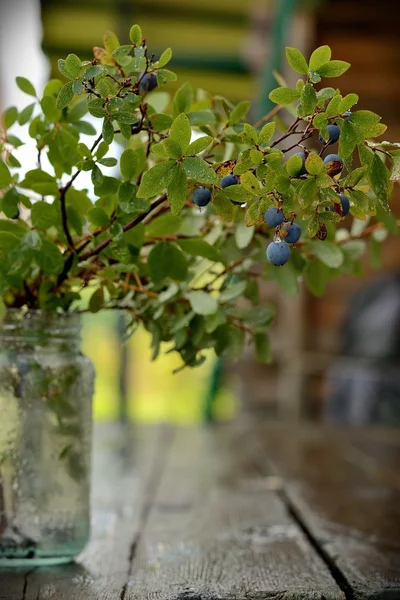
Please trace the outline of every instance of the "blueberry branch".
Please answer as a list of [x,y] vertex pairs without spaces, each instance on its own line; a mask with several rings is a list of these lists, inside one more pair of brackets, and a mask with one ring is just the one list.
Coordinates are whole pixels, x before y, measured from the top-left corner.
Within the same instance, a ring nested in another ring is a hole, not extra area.
[[[133,228],[140,223],[147,217],[152,213],[152,211],[162,204],[168,197],[164,195],[152,202],[149,210],[139,215],[134,219],[122,227],[124,232],[126,232]],[[85,253],[81,257],[81,261],[85,261],[92,257],[97,255],[103,250],[112,242],[112,238],[110,237],[99,244],[91,250]]]

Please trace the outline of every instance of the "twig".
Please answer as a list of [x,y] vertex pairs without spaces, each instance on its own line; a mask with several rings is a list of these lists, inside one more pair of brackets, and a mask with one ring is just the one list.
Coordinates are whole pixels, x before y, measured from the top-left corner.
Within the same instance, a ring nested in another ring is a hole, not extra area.
[[[133,228],[138,224],[142,222],[153,210],[159,206],[166,200],[167,196],[165,194],[154,201],[150,206],[149,210],[139,215],[134,219],[122,227],[124,232],[128,231]],[[103,250],[112,242],[112,238],[108,238],[99,244],[93,249],[85,253],[81,257],[81,261],[85,261],[92,257],[97,255]]]
[[253,126],[256,129],[262,125],[264,123],[268,121],[283,108],[283,105],[277,105],[266,115],[259,119]]
[[285,134],[284,134],[275,140],[271,145],[271,147],[273,147],[277,145],[291,135],[297,133],[296,130],[297,124],[299,123],[300,119],[301,118],[297,117]]
[[208,289],[212,288],[211,287],[217,280],[225,275],[244,262],[250,256],[243,256],[239,259],[238,259],[226,267],[218,274],[214,277],[214,279],[205,286]]
[[[357,234],[350,234],[349,238],[341,239],[335,243],[339,245],[344,244],[352,240],[367,237],[377,230],[385,228],[385,223],[378,222],[364,229],[361,233]],[[400,227],[400,219],[396,219],[396,225]]]
[[142,287],[140,287],[136,285],[130,284],[126,284],[125,282],[120,284],[122,288],[129,290],[135,291],[154,298],[158,298],[158,294],[154,292],[148,290]]

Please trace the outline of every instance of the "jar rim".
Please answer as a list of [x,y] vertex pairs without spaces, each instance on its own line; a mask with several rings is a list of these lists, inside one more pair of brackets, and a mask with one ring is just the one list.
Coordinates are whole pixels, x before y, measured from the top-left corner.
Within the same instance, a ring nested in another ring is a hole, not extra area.
[[81,327],[81,315],[76,312],[61,312],[37,309],[15,308],[7,308],[0,317],[0,335],[6,331],[11,332],[26,331],[46,333],[52,337],[74,335],[79,334]]

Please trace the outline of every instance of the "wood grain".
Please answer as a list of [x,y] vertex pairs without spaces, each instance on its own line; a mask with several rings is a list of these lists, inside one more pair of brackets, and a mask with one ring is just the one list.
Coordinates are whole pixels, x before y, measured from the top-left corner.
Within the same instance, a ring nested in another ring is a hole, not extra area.
[[[28,578],[28,584],[24,600],[92,600],[101,598],[105,600],[118,600],[129,576],[131,554],[144,521],[150,500],[154,492],[167,449],[171,432],[163,432],[160,428],[121,426],[99,427],[95,438],[93,475],[93,508],[92,537],[91,542],[75,564],[49,569],[36,569]],[[9,600],[16,600],[22,597],[14,595]]]
[[[296,515],[331,562],[343,575],[354,598],[394,600],[400,598],[400,495],[395,478],[390,479],[390,475],[399,464],[400,446],[395,444],[385,445],[385,450],[377,451],[382,443],[373,432],[327,428],[272,428],[268,426],[257,426],[257,435],[261,455],[270,459],[275,467],[275,473],[281,477],[285,485],[284,496]],[[386,437],[397,437],[395,431]]]
[[165,470],[133,563],[132,575],[127,586],[125,600],[150,599],[164,600],[249,599],[338,599],[344,597],[326,567],[287,512],[274,490],[277,480],[260,471],[254,456],[254,448],[249,437],[231,429],[217,428],[209,430],[179,430],[174,440]]

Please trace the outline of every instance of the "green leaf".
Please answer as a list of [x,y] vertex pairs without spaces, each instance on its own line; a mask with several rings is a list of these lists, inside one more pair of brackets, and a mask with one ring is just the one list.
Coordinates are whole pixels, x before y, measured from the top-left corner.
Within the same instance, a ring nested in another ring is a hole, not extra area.
[[210,260],[214,262],[224,262],[219,252],[209,243],[202,239],[196,238],[188,238],[177,241],[179,245],[183,251],[193,256],[198,256]]
[[252,145],[257,145],[259,140],[257,131],[250,125],[246,122],[243,127],[243,131],[240,136],[242,140],[246,143]]
[[251,242],[253,238],[255,230],[254,226],[247,227],[244,222],[240,222],[236,227],[234,237],[235,235],[235,241],[238,248],[241,249],[247,248]]
[[306,59],[303,55],[298,49],[290,47],[286,47],[286,56],[289,64],[292,69],[296,72],[307,76],[308,71],[308,67]]
[[247,209],[245,214],[244,221],[247,227],[254,225],[259,225],[264,224],[264,216],[265,210],[263,210],[263,204],[259,202],[253,202]]
[[400,151],[393,151],[391,152],[392,160],[392,166],[390,180],[392,181],[396,181],[396,182],[400,180]]
[[92,171],[91,176],[91,180],[94,186],[100,186],[103,182],[103,175],[100,169],[97,165],[94,165]]
[[89,100],[89,96],[87,100],[87,105],[89,113],[93,116],[98,118],[102,118],[105,116],[106,112],[103,106],[104,102],[103,99],[99,98],[94,98]]
[[364,137],[364,138],[371,137],[375,137],[383,132],[380,123],[381,117],[375,113],[371,111],[365,110],[360,110],[352,113],[351,118],[351,123],[355,124],[361,131]]
[[243,101],[239,103],[238,103],[235,107],[230,114],[229,118],[229,122],[232,126],[233,125],[242,121],[247,114],[250,108],[251,104],[249,101]]
[[216,117],[214,113],[210,110],[200,110],[198,111],[193,111],[188,113],[188,117],[190,122],[192,126],[212,125],[216,123]]
[[34,250],[39,250],[42,246],[42,239],[38,232],[34,230],[31,230],[27,233],[25,234],[21,240],[22,245]]
[[31,118],[33,114],[34,109],[36,105],[36,103],[32,103],[24,108],[19,115],[18,121],[21,126],[26,124]]
[[185,204],[187,195],[187,177],[184,169],[181,164],[177,164],[173,171],[172,177],[168,185],[167,191],[168,193],[168,199],[171,209],[172,215],[177,215],[181,211]]
[[166,130],[169,129],[172,123],[172,119],[170,116],[163,113],[161,113],[150,116],[153,129],[161,132]]
[[281,104],[283,105],[290,104],[295,101],[299,99],[300,95],[298,91],[294,89],[285,87],[281,87],[272,91],[269,95],[269,99],[273,102],[277,104]]
[[180,146],[181,150],[181,155],[185,153],[190,143],[191,135],[191,126],[188,118],[185,113],[181,113],[173,122],[170,129],[169,135],[172,140],[176,142]]
[[65,62],[65,67],[67,71],[72,78],[74,78],[78,76],[82,67],[82,63],[78,56],[74,54],[69,54],[66,59]]
[[185,170],[188,177],[196,182],[200,183],[213,184],[211,183],[217,184],[219,180],[215,172],[202,158],[198,157],[187,157],[183,159],[183,166]]
[[349,93],[342,99],[339,105],[338,110],[339,113],[344,113],[350,109],[356,104],[358,103],[359,98],[357,94],[353,93]]
[[215,330],[214,335],[216,339],[215,351],[218,356],[223,356],[233,361],[238,360],[242,353],[245,340],[245,333],[241,330],[235,327],[227,325],[222,325]]
[[325,45],[314,50],[310,58],[309,65],[310,70],[319,71],[321,67],[329,62],[331,58],[331,50],[329,46]]
[[146,230],[146,236],[151,237],[159,237],[171,235],[177,232],[180,228],[182,224],[182,220],[180,217],[167,213],[157,217],[147,225]]
[[234,207],[229,199],[223,192],[218,192],[213,199],[213,206],[215,211],[224,221],[229,222],[233,220],[234,211]]
[[136,171],[136,151],[130,148],[127,148],[122,154],[120,158],[120,170],[123,177],[127,181],[131,181],[135,177]]
[[88,307],[90,312],[92,313],[96,313],[100,311],[103,307],[104,305],[104,291],[103,287],[99,287],[101,288],[96,289],[90,298]]
[[343,263],[343,253],[339,247],[332,242],[315,240],[309,244],[313,253],[319,260],[327,266],[333,268],[339,268]]
[[19,245],[19,237],[7,231],[1,231],[0,240],[0,256],[3,262],[7,257],[10,252]]
[[[158,62],[159,64],[159,68],[163,67],[171,60],[172,56],[172,50],[171,48],[167,48],[161,55]],[[179,111],[182,112],[184,111]]]
[[243,280],[233,284],[229,284],[220,294],[218,299],[219,303],[225,303],[230,302],[238,298],[243,295],[247,287],[247,281]]
[[55,123],[60,121],[62,113],[56,106],[56,99],[52,96],[44,96],[40,103],[43,112],[46,117],[50,121]]
[[343,187],[353,187],[357,185],[363,178],[366,174],[369,168],[365,165],[362,167],[357,168],[350,172],[348,176],[341,182],[341,185],[343,185]]
[[25,178],[20,185],[25,188],[30,189],[42,195],[58,195],[58,188],[57,183],[55,178],[46,172],[40,169],[34,169],[26,173]]
[[88,219],[91,224],[97,227],[107,227],[109,223],[109,217],[107,213],[103,209],[99,207],[92,207],[87,214]]
[[322,172],[324,168],[324,164],[322,158],[317,155],[313,153],[310,153],[307,157],[306,161],[305,162],[306,171],[312,175],[317,175]]
[[174,173],[173,168],[176,162],[169,160],[157,164],[148,171],[144,173],[137,195],[140,198],[150,198],[159,194],[167,187]]
[[4,162],[0,159],[0,188],[3,188],[9,185],[12,181],[12,177],[10,172],[8,168]]
[[308,83],[303,87],[300,97],[300,100],[303,114],[306,115],[313,113],[315,107],[317,103],[317,98],[315,90],[312,84]]
[[106,70],[103,69],[105,68],[100,65],[97,65],[93,66],[89,66],[89,67],[85,69],[83,77],[84,80],[87,81],[91,79],[93,79],[101,74]]
[[318,73],[323,77],[327,77],[332,78],[339,77],[347,71],[351,65],[347,62],[338,60],[334,60],[325,64],[318,68]]
[[99,163],[104,166],[109,167],[113,167],[117,165],[118,163],[117,159],[112,157],[109,157],[99,160]]
[[31,96],[36,97],[36,92],[34,87],[31,82],[27,79],[23,77],[16,77],[16,82],[19,89],[25,93]]
[[157,72],[157,81],[160,85],[168,82],[169,81],[176,81],[177,79],[177,75],[173,72],[169,70],[165,69],[159,69]]
[[286,170],[289,175],[292,176],[296,176],[300,171],[302,167],[303,162],[301,157],[297,155],[292,155],[288,160],[285,165]]
[[275,122],[273,122],[265,124],[259,133],[259,142],[260,144],[264,144],[268,142],[271,139],[275,132],[276,126]]
[[309,78],[312,84],[313,83],[318,83],[321,81],[321,77],[317,71],[311,70],[309,72]]
[[258,180],[253,173],[249,171],[243,174],[240,179],[240,183],[242,186],[244,188],[250,192],[254,195],[256,195],[260,194],[260,184]]
[[369,174],[370,183],[381,206],[386,212],[390,212],[390,207],[388,203],[388,188],[390,173],[387,168],[379,157],[375,152],[372,162]]
[[346,120],[342,122],[341,131],[339,139],[339,145],[338,149],[339,153],[342,158],[346,158],[352,155],[357,144],[363,141],[362,135],[360,135],[359,129],[351,122]]
[[224,189],[225,195],[232,201],[238,204],[245,204],[251,200],[252,200],[254,196],[253,192],[249,192],[244,186],[240,185],[233,185]]
[[182,251],[173,244],[166,242],[161,242],[153,247],[148,256],[148,267],[150,277],[154,283],[161,283],[166,277],[170,277],[176,280],[183,281],[186,279],[188,270],[186,259]]
[[187,297],[190,303],[192,310],[197,314],[206,316],[213,314],[217,312],[218,306],[216,299],[209,294],[203,291],[198,291],[194,290],[187,293]]
[[141,44],[143,38],[142,33],[142,31],[139,25],[135,24],[130,28],[129,36],[131,43],[137,45]]
[[35,254],[35,260],[37,264],[46,274],[53,275],[61,273],[64,267],[64,261],[63,256],[56,244],[51,242],[43,237],[41,249]]
[[103,36],[103,40],[104,46],[108,54],[112,54],[113,51],[120,46],[120,43],[118,38],[114,32],[110,31],[106,31]]
[[[269,364],[271,363],[273,359],[270,341],[268,334],[261,332],[257,332],[254,339],[255,347],[255,351],[257,360],[262,363]],[[284,271],[284,269],[280,269],[280,271]]]
[[73,82],[69,81],[62,87],[58,95],[56,105],[57,109],[61,110],[67,106],[73,98],[74,94],[73,89]]
[[103,121],[102,129],[102,133],[104,141],[108,144],[110,145],[114,138],[114,128],[111,120],[109,120],[106,116]]
[[18,118],[18,111],[16,107],[12,106],[13,107],[10,107],[4,111],[2,116],[3,118],[3,122],[6,129],[10,128],[17,120]]
[[31,215],[32,225],[37,228],[45,230],[51,227],[56,224],[57,218],[57,212],[54,206],[45,202],[40,201],[35,203],[32,207],[31,211]]
[[182,113],[188,112],[194,100],[194,95],[192,87],[187,81],[178,89],[174,96],[173,105],[173,113],[175,117]]
[[166,138],[162,144],[163,146],[165,155],[170,158],[177,159],[181,157],[182,155],[182,149],[179,143],[171,138]]
[[12,219],[14,217],[18,210],[19,199],[19,195],[16,188],[12,187],[6,192],[0,200],[0,208],[8,218]]
[[188,156],[192,156],[202,152],[213,142],[213,137],[205,135],[197,139],[190,144],[187,149],[185,153]]

